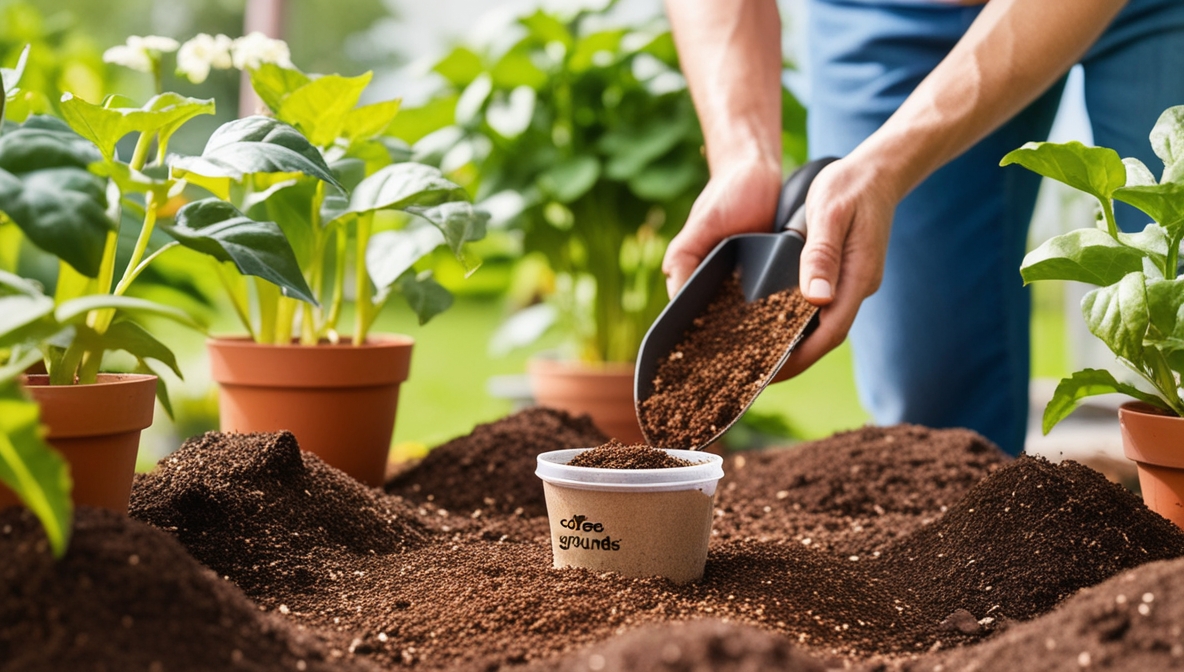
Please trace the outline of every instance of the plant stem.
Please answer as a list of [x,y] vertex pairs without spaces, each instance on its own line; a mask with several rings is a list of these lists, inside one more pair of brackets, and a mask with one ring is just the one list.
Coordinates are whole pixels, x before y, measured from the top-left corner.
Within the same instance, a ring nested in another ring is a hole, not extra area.
[[329,313],[324,326],[324,331],[335,331],[338,323],[344,296],[344,289],[348,248],[347,233],[345,226],[337,225],[335,236],[335,253],[334,284]]
[[1108,199],[1100,199],[1102,206],[1104,218],[1106,222],[1108,231],[1111,237],[1117,239],[1118,233],[1118,229],[1111,199]]
[[357,218],[355,272],[355,327],[353,337],[353,345],[358,346],[362,345],[365,341],[370,322],[368,315],[371,305],[368,274],[365,264],[366,251],[371,231],[373,213],[364,213]]
[[146,162],[148,150],[149,150],[154,136],[151,134],[141,134],[136,143],[131,161],[129,165],[133,169],[137,171],[142,170]]
[[[211,258],[211,262],[219,279],[222,283],[230,298],[237,315],[253,341],[260,342],[251,322],[249,312],[249,303],[245,302],[245,280],[239,274],[229,275],[220,262]],[[166,245],[161,251],[168,247]]]
[[[114,291],[114,295],[121,295],[126,292],[133,280],[142,270],[141,263],[154,229],[157,218],[157,206],[154,193],[149,191],[145,199],[145,217],[133,251],[122,277]],[[153,254],[149,257],[149,261],[157,255]]]
[[275,330],[275,345],[291,345],[293,330],[293,323],[298,306],[299,301],[295,299],[281,295],[278,299]]
[[1184,240],[1184,230],[1179,233],[1173,235],[1169,242],[1169,246],[1164,270],[1164,278],[1170,280],[1178,277],[1179,254],[1179,250],[1182,240]]
[[164,252],[180,245],[174,241],[162,246],[142,260],[134,267],[129,263],[122,280],[113,293],[117,296],[124,294],[137,277],[146,269],[148,265]]
[[276,343],[276,330],[278,307],[280,296],[279,288],[273,284],[264,280],[258,278],[254,280],[259,307],[260,317],[260,325],[257,342],[272,344]]

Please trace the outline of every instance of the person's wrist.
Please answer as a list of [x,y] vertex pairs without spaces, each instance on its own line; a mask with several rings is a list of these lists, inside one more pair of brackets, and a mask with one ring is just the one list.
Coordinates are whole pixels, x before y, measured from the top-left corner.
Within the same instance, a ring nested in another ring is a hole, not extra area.
[[915,144],[889,133],[882,129],[857,146],[846,158],[851,167],[862,172],[864,178],[874,184],[882,196],[894,205],[904,198],[927,174],[927,168],[922,155],[918,154]]
[[707,151],[708,165],[712,176],[740,171],[758,175],[773,176],[780,183],[781,171],[781,158],[780,145],[772,146],[771,142],[748,136],[715,143]]

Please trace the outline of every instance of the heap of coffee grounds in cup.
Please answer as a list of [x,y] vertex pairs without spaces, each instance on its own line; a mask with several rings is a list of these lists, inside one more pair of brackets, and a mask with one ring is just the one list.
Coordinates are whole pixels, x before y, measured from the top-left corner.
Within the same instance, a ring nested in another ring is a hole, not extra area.
[[587,451],[578,454],[568,463],[570,466],[615,469],[655,469],[691,466],[692,462],[676,457],[656,448],[642,444],[626,445],[614,439],[607,443]]
[[720,290],[703,315],[698,317],[677,347],[661,363],[653,383],[653,393],[640,404],[640,420],[649,440],[665,448],[688,449],[700,448],[738,417],[775,373],[779,360],[799,337],[817,310],[807,302],[798,289],[785,290],[752,302],[746,301],[738,277],[732,277]]

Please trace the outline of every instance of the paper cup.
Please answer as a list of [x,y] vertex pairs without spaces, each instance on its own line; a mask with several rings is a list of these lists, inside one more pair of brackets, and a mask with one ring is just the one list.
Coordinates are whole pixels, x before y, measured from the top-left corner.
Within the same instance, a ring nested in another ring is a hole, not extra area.
[[703,576],[713,518],[713,504],[716,487],[723,475],[722,458],[713,454],[681,450],[664,450],[669,454],[695,463],[691,466],[657,469],[609,469],[569,466],[571,459],[588,448],[547,452],[538,456],[536,473],[543,481],[552,541],[554,567],[580,567],[596,571],[611,571],[630,577],[663,576],[677,583],[696,581]]

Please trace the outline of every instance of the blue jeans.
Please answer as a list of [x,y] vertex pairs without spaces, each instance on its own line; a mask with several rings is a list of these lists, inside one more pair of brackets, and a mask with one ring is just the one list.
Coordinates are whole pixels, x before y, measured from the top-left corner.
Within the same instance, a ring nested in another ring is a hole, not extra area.
[[[1063,79],[1008,123],[931,176],[902,201],[896,211],[881,289],[864,303],[850,333],[861,400],[878,424],[910,422],[936,427],[967,427],[982,433],[1012,455],[1023,451],[1028,409],[1030,296],[1018,275],[1040,178],[1021,167],[999,168],[1000,158],[1025,142],[1046,139],[1059,102]],[[808,123],[810,154],[844,156],[882,125],[924,77],[943,59],[979,13],[981,7],[875,4],[864,1],[814,0],[809,4],[810,100]],[[1131,0],[1082,61],[1087,105],[1096,144],[1116,149],[1121,156],[1140,158],[1157,176],[1163,166],[1151,150],[1148,134],[1163,109],[1184,102],[1184,3],[1179,0]],[[1149,218],[1124,205],[1117,216],[1123,229],[1141,229]]]

